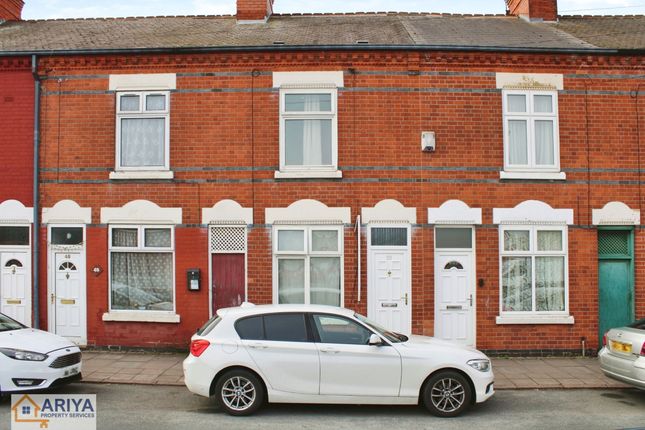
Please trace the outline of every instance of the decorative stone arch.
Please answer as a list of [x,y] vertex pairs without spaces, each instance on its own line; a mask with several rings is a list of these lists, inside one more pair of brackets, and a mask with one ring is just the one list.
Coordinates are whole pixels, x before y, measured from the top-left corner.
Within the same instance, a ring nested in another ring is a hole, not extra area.
[[537,224],[546,225],[550,224],[559,225],[573,225],[573,209],[555,209],[545,202],[533,200],[528,200],[519,204],[513,208],[493,208],[493,220],[494,224],[520,224],[524,225]]
[[245,208],[235,201],[228,199],[217,202],[213,207],[202,209],[202,224],[244,224],[248,225],[253,224],[253,208]]
[[482,224],[482,208],[471,208],[464,201],[454,199],[444,202],[439,208],[428,208],[428,223],[431,224],[458,225],[478,225]]
[[286,208],[267,208],[265,211],[266,224],[300,224],[304,223],[311,224],[349,224],[351,221],[351,209],[348,207],[330,207],[316,200],[308,199],[303,199],[293,203]]
[[101,224],[181,224],[182,220],[182,208],[161,208],[156,204],[147,200],[134,200],[121,207],[112,208],[108,207],[101,208]]
[[79,205],[73,200],[61,200],[52,207],[43,208],[42,213],[42,224],[91,224],[91,208],[84,208]]
[[593,209],[592,214],[593,225],[640,225],[640,210],[632,209],[624,203],[616,201],[609,202],[601,209]]
[[0,204],[0,224],[29,224],[33,223],[33,208],[24,206],[19,200],[6,200]]
[[409,208],[402,205],[399,201],[392,199],[386,199],[379,202],[373,207],[363,207],[361,211],[362,222],[367,223],[373,222],[386,223],[403,223],[416,224],[416,208]]

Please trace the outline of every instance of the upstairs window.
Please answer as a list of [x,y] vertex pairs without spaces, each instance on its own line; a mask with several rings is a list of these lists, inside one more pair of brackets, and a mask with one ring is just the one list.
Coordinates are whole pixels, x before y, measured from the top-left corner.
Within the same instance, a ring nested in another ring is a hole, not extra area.
[[133,170],[169,170],[169,91],[156,92],[117,92],[116,160],[116,169],[124,171]]
[[558,121],[558,106],[557,91],[517,90],[503,90],[505,170],[523,172],[560,172],[560,163]]

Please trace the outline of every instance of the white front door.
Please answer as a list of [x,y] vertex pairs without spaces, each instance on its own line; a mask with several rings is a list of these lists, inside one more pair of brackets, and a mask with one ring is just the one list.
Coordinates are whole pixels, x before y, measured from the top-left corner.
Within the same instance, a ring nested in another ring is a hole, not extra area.
[[29,252],[4,252],[0,254],[1,274],[0,279],[1,301],[1,312],[21,323],[31,327],[31,303]]
[[55,333],[78,343],[84,343],[85,333],[85,311],[86,307],[85,298],[85,288],[83,284],[84,268],[82,264],[82,257],[80,253],[62,252],[55,254],[55,265],[54,270],[55,274],[54,289],[50,298],[50,304],[52,304],[55,329]]
[[368,310],[369,317],[385,328],[397,332],[407,334],[411,334],[411,288],[409,276],[409,255],[407,250],[379,250],[372,248],[370,254],[368,296],[369,305]]
[[444,253],[438,252],[436,259],[435,273],[436,281],[435,306],[435,337],[445,340],[470,346],[474,346],[473,303],[473,284],[472,253]]

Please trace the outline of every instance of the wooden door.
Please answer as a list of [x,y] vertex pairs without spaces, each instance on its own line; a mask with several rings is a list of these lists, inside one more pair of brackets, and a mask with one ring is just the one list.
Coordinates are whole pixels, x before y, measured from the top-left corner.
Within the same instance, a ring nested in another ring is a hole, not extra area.
[[238,306],[242,304],[246,299],[245,288],[245,254],[212,254],[212,289],[213,313],[222,308]]

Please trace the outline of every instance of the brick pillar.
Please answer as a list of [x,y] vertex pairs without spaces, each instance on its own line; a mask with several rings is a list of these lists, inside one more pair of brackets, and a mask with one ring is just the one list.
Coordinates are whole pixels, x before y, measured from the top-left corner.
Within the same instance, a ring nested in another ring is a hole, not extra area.
[[507,10],[508,15],[521,17],[529,20],[533,20],[556,21],[558,12],[557,9],[557,0],[506,0]]
[[237,0],[237,12],[236,17],[238,21],[252,21],[265,20],[272,14],[273,10],[272,8],[274,0]]
[[0,0],[0,20],[7,21],[14,21],[21,20],[21,14],[24,4],[24,0]]

